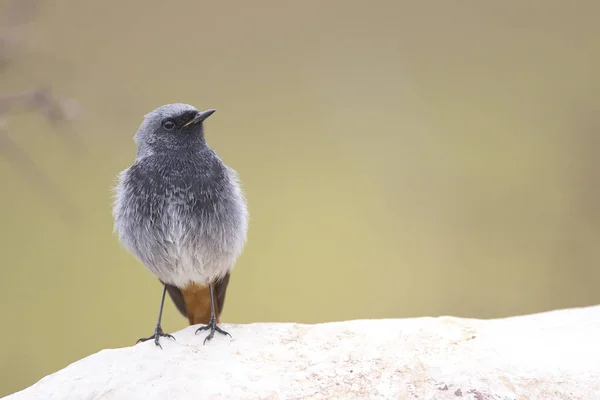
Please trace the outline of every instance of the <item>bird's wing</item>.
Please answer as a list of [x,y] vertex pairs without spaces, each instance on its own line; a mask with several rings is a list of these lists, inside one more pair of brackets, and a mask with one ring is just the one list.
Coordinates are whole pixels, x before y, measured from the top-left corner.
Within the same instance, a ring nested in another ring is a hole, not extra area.
[[173,302],[177,308],[180,313],[185,317],[187,317],[187,313],[184,300],[182,293],[180,289],[172,285],[166,284],[167,291]]
[[221,315],[223,310],[226,294],[227,289],[230,278],[230,273],[228,272],[219,280],[215,281],[214,287],[215,291],[216,309],[217,316]]

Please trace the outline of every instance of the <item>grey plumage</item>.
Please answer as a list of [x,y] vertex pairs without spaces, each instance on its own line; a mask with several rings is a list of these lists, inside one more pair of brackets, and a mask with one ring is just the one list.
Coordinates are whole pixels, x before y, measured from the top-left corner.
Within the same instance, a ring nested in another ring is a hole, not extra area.
[[122,244],[129,250],[162,282],[181,288],[193,283],[204,285],[222,277],[232,270],[246,242],[248,225],[248,212],[245,198],[235,171],[224,164],[214,151],[206,144],[203,128],[203,120],[214,111],[201,113],[189,104],[169,104],[158,108],[146,115],[135,136],[137,156],[134,164],[119,175],[113,211],[115,223],[114,227]]

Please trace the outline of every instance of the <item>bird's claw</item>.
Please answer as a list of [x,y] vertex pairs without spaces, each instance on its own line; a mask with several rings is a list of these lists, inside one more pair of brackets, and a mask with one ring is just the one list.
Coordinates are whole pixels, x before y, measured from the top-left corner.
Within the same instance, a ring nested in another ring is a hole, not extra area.
[[203,342],[204,346],[208,340],[209,342],[214,336],[215,332],[217,332],[230,337],[232,337],[229,333],[225,331],[218,326],[217,325],[216,318],[211,318],[211,319],[208,325],[202,326],[197,329],[195,333],[196,334],[201,331],[206,330],[210,330],[210,332],[206,337]]
[[154,340],[155,345],[162,349],[162,347],[159,342],[159,338],[162,337],[167,337],[176,340],[171,334],[166,333],[163,331],[161,326],[157,326],[153,335],[149,337],[143,338],[138,339],[136,343],[144,342],[151,339],[155,339]]

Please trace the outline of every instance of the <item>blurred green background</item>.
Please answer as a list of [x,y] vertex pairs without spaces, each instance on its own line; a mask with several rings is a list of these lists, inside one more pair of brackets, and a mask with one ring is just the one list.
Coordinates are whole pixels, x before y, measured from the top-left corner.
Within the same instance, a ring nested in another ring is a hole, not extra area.
[[[105,348],[128,346],[153,331],[161,290],[159,283],[118,242],[112,232],[111,193],[117,173],[132,164],[135,153],[133,136],[146,113],[165,103],[183,102],[218,111],[205,125],[209,143],[241,176],[251,211],[249,242],[233,273],[223,316],[224,322],[292,321],[306,323],[365,318],[394,318],[447,315],[490,318],[600,303],[600,190],[599,186],[600,36],[600,2],[551,0],[507,1],[365,1],[345,0],[288,2],[264,0],[250,2],[65,0],[41,2],[35,20],[26,26],[26,41],[20,53],[0,74],[2,92],[22,91],[44,81],[51,83],[56,93],[78,101],[83,115],[73,126],[82,138],[83,151],[72,152],[51,126],[37,114],[18,114],[7,119],[9,132],[76,206],[82,216],[77,224],[67,223],[13,163],[0,156],[2,272],[0,283],[0,310],[4,337],[0,352],[0,396],[18,390],[80,358]],[[171,333],[187,325],[169,300],[162,325]]]

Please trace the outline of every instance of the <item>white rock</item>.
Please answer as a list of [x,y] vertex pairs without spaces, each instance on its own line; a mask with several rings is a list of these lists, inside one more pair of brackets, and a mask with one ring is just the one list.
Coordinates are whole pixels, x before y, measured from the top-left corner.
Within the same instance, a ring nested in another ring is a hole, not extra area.
[[600,399],[600,306],[492,320],[461,319],[452,317],[350,321],[308,325],[285,323],[259,323],[247,325],[224,324],[223,328],[233,334],[233,339],[219,335],[203,346],[204,333],[194,336],[195,327],[189,327],[174,334],[177,340],[162,339],[163,351],[150,341],[126,348],[103,350],[42,379],[31,387],[7,397],[11,400],[34,399],[122,399],[126,400],[213,399],[468,399],[482,400],[537,399]]

